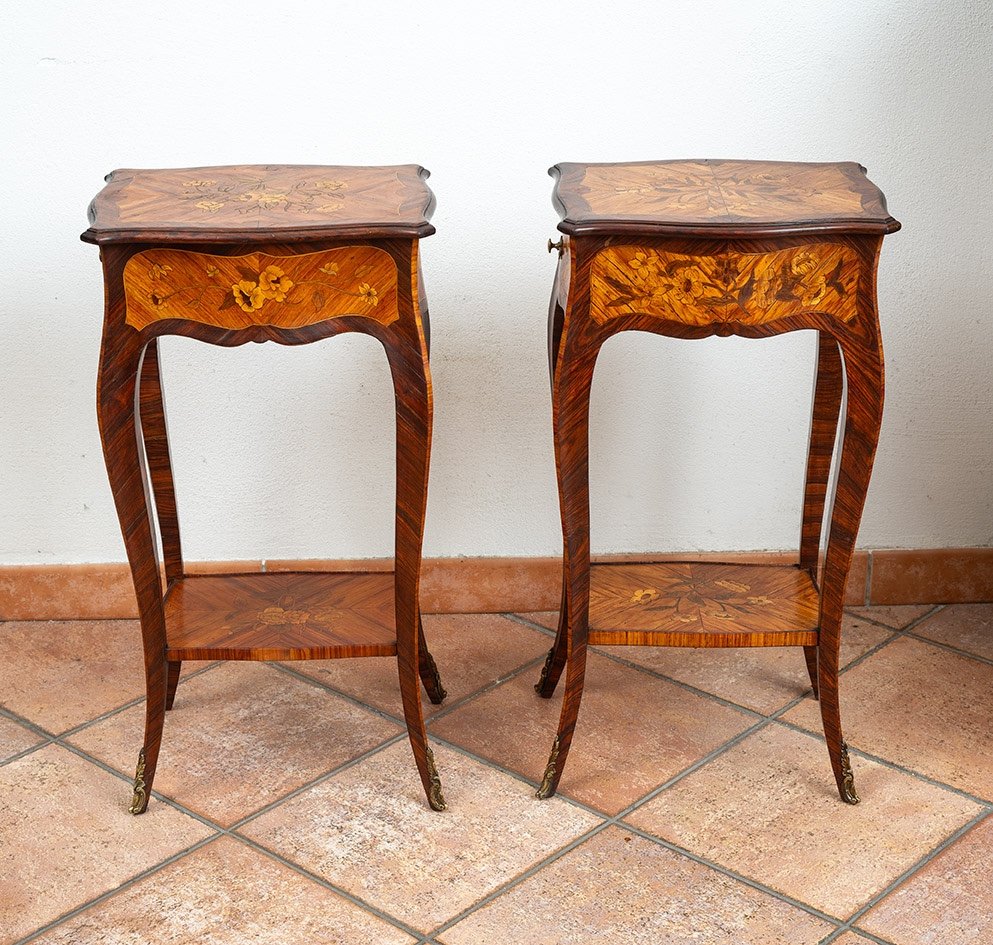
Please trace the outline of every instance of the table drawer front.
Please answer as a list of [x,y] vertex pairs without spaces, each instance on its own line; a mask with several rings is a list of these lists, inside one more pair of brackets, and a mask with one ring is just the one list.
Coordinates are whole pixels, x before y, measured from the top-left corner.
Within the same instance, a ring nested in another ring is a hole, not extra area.
[[257,253],[241,256],[224,256],[169,249],[154,249],[138,253],[128,261],[124,273],[127,324],[139,330],[159,320],[180,319],[230,329],[264,325],[285,328],[303,327],[345,315],[365,316],[385,325],[397,319],[397,270],[394,260],[386,251],[370,246],[348,246],[313,253],[285,256]]
[[748,254],[731,252],[709,255],[687,255],[633,245],[611,246],[597,253],[591,269],[591,313],[598,324],[624,315],[645,314],[696,326],[719,324],[759,325],[807,312],[824,313],[849,322],[855,315],[860,262],[855,252],[845,244],[817,243],[764,253]]

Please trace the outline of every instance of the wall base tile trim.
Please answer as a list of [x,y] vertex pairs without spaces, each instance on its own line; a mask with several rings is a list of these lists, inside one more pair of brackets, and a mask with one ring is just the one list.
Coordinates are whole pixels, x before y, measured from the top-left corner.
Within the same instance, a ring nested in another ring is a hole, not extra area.
[[880,605],[910,603],[930,604],[993,601],[993,548],[948,548],[923,551],[913,550],[880,550],[872,552],[872,603]]
[[[851,605],[880,605],[993,601],[993,547],[856,551],[845,601]],[[492,557],[425,559],[422,574],[422,607],[429,613],[550,611],[559,607],[561,561],[557,558],[522,558]],[[120,563],[100,564],[20,565],[0,566],[0,620],[56,620],[136,618],[136,606],[127,565]],[[188,573],[247,572],[289,570],[390,570],[390,559],[356,560],[310,560],[189,562]],[[732,563],[791,563],[796,557],[788,552],[596,556],[597,561],[726,561]]]

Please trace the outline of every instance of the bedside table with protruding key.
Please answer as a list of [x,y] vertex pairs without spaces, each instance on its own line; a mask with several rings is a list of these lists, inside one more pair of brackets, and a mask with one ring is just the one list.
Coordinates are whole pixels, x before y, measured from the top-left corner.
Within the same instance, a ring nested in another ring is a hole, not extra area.
[[[588,643],[703,647],[802,646],[814,692],[818,694],[830,760],[842,800],[858,802],[848,750],[842,737],[838,689],[838,663],[844,593],[876,448],[883,403],[883,358],[876,302],[876,267],[884,235],[899,229],[879,191],[855,163],[808,164],[752,161],[692,160],[619,164],[559,164],[550,171],[557,179],[553,201],[561,216],[558,269],[548,318],[554,437],[564,545],[562,602],[557,636],[535,689],[550,698],[564,668],[568,674],[559,727],[538,794],[543,798],[555,793],[573,737],[582,696]],[[783,567],[692,562],[591,564],[588,466],[590,391],[597,354],[607,338],[632,329],[685,339],[735,335],[756,338],[804,329],[818,332],[818,353],[798,563]],[[833,504],[827,501],[839,415],[844,419]],[[818,567],[825,507],[830,519],[823,567]]]

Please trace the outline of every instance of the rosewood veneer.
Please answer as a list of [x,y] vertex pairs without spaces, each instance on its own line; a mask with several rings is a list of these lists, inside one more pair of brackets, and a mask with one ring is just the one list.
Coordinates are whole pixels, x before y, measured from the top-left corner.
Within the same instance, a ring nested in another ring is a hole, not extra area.
[[[550,698],[564,669],[566,688],[558,730],[537,796],[554,795],[570,748],[582,698],[587,648],[590,643],[709,647],[802,645],[814,693],[818,696],[831,764],[841,799],[853,804],[859,801],[840,721],[838,666],[844,592],[875,453],[883,406],[883,358],[876,300],[876,270],[883,236],[900,228],[860,164],[691,160],[618,164],[558,164],[549,171],[557,180],[552,201],[561,216],[558,266],[549,311],[549,347],[555,451],[564,542],[563,590],[558,630],[535,690]],[[630,329],[686,339],[734,335],[757,338],[798,330],[814,330],[819,338],[798,562],[785,567],[684,563],[591,565],[588,467],[590,390],[598,351],[610,336]],[[844,425],[833,490],[829,483],[840,416]],[[828,516],[826,547],[820,554],[825,508]]]
[[[421,628],[418,597],[432,417],[428,314],[419,261],[419,239],[435,232],[429,221],[435,201],[418,166],[366,167],[268,165],[157,170],[116,170],[91,205],[84,241],[99,245],[105,280],[105,314],[98,384],[98,412],[102,445],[137,596],[143,640],[147,690],[145,741],[140,751],[130,811],[138,815],[146,809],[157,766],[166,710],[172,707],[183,659],[289,660],[369,656],[396,656],[405,718],[417,768],[431,808],[445,809],[439,777],[426,738],[418,685],[422,681],[433,703],[446,696]],[[395,388],[397,469],[394,573],[288,573],[191,576],[184,569],[160,373],[158,337],[179,334],[224,347],[266,341],[289,345],[305,344],[348,332],[363,332],[383,343]],[[161,579],[151,495],[163,549],[165,589]]]

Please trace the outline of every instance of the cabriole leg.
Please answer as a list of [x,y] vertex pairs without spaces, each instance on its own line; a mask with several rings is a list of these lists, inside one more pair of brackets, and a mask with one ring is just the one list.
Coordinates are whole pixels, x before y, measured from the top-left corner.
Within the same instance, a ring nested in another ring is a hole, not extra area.
[[599,345],[589,340],[571,349],[568,338],[563,338],[566,351],[559,364],[553,387],[553,428],[564,542],[564,590],[559,632],[545,681],[546,688],[558,661],[565,657],[566,685],[557,733],[537,795],[540,799],[550,797],[556,792],[569,752],[582,700],[587,652],[590,573],[589,478],[589,402],[594,367]]
[[405,721],[415,761],[430,808],[440,811],[447,809],[432,750],[428,746],[420,695],[421,669],[427,665],[420,654],[422,636],[419,609],[419,582],[428,479],[432,417],[432,404],[426,343],[423,328],[412,300],[401,301],[401,316],[383,340],[390,364],[395,393],[396,415],[396,502],[395,579],[398,670]]
[[[842,364],[838,342],[826,332],[818,332],[818,349],[815,377],[808,456],[806,472],[800,550],[800,565],[808,570],[817,582],[822,529],[843,392]],[[818,693],[817,646],[804,647],[805,662],[816,699]]]
[[137,383],[142,354],[138,333],[129,328],[114,329],[112,322],[105,329],[101,354],[98,387],[98,412],[101,440],[109,479],[123,535],[137,598],[143,639],[147,697],[144,743],[139,753],[130,812],[136,814],[144,813],[151,792],[162,738],[167,690],[166,639],[161,587],[147,487],[147,479],[138,423]]
[[872,469],[881,421],[883,404],[883,360],[878,328],[874,327],[868,340],[842,340],[846,392],[845,425],[821,593],[821,610],[817,665],[819,701],[826,740],[839,793],[844,802],[855,804],[859,799],[841,725],[838,678],[839,655],[845,588]]

